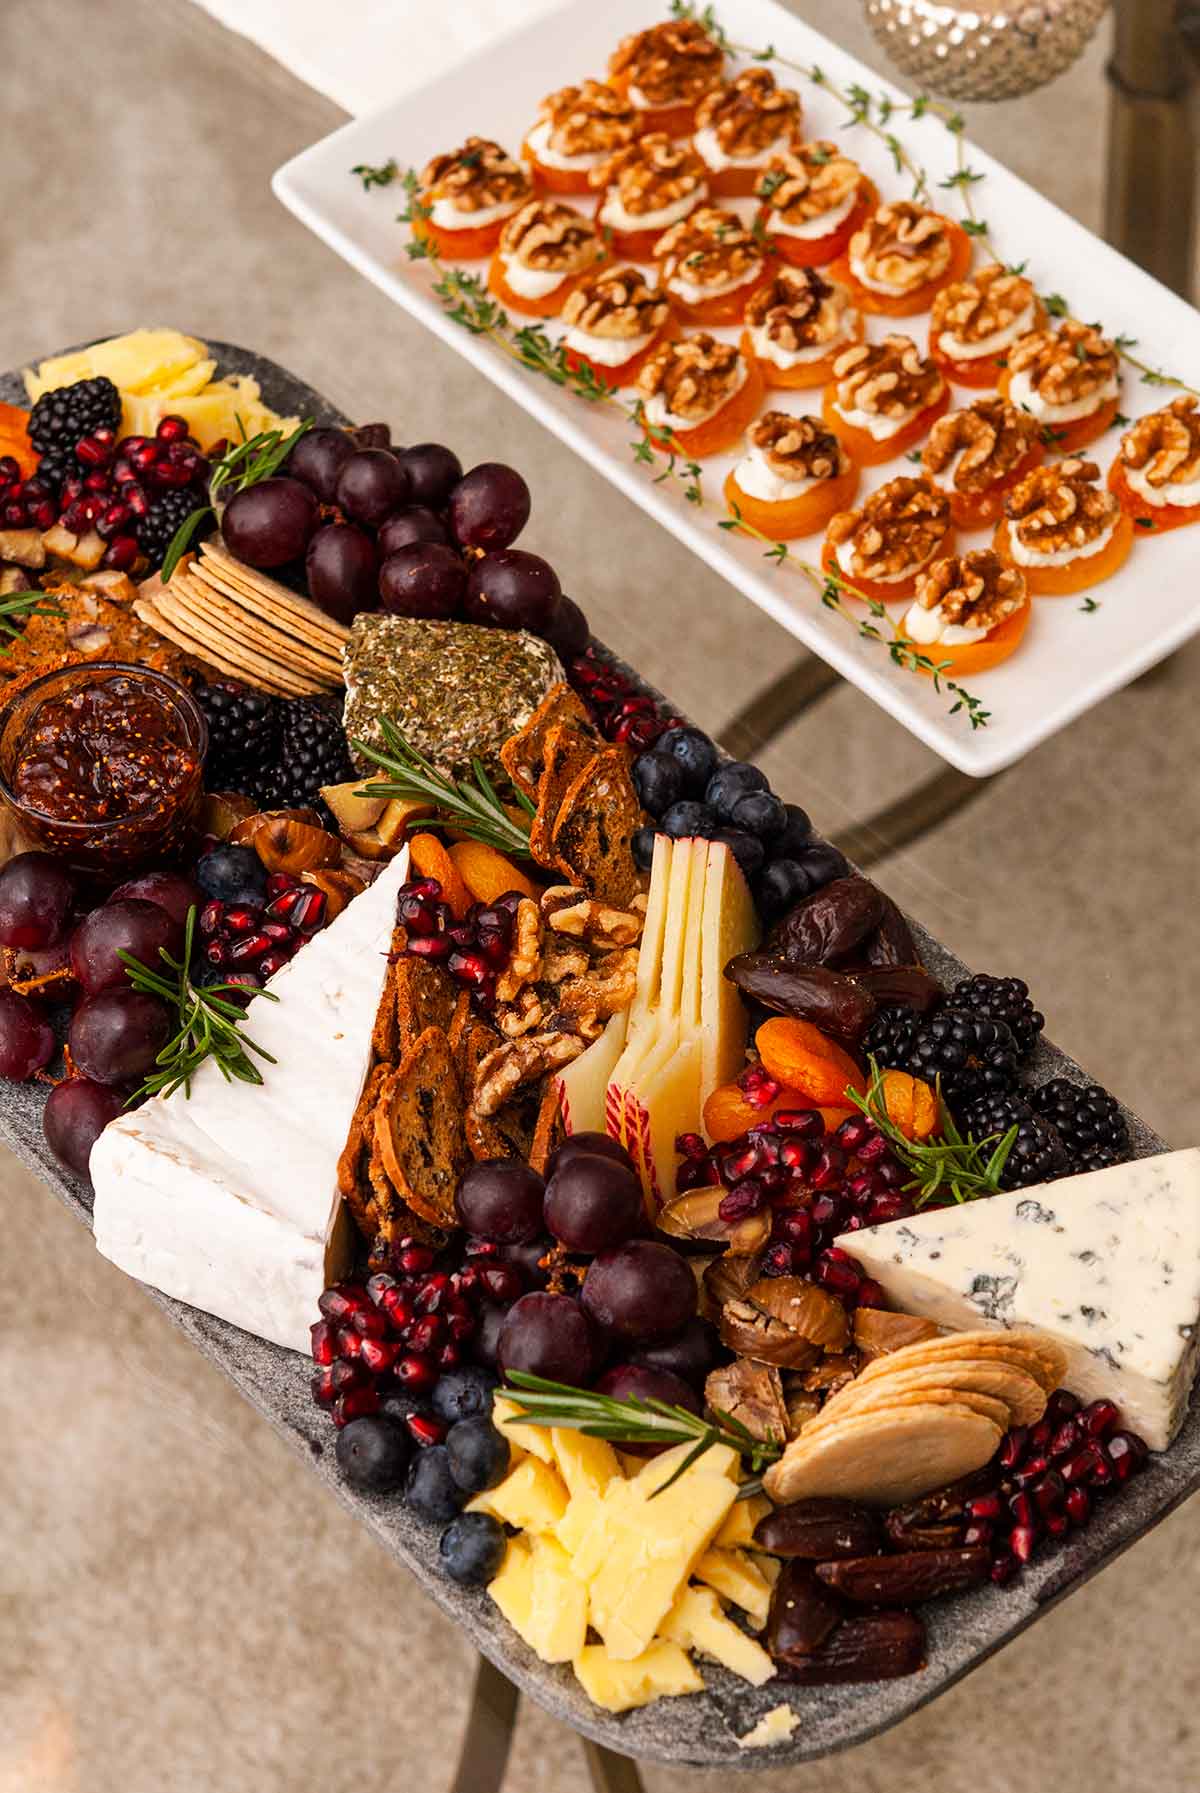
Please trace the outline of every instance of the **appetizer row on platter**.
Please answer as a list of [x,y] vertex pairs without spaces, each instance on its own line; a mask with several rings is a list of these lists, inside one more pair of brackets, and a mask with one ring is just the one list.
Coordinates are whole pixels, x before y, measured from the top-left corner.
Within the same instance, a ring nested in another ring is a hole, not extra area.
[[[1121,354],[1098,327],[1051,311],[1023,271],[990,260],[973,267],[973,242],[959,225],[922,201],[884,198],[840,144],[806,137],[801,97],[759,64],[737,70],[700,20],[677,17],[623,40],[604,79],[586,79],[547,95],[516,156],[480,135],[432,159],[418,178],[411,219],[414,237],[444,261],[488,260],[488,287],[508,313],[560,322],[567,364],[616,390],[628,388],[652,448],[693,460],[739,452],[723,483],[726,503],[744,529],[777,544],[824,532],[823,565],[845,599],[907,605],[891,619],[901,634],[955,676],[995,666],[1021,645],[1037,598],[1085,592],[1122,567],[1135,539],[1200,517],[1200,416],[1188,395],[1131,424],[1119,418]],[[903,457],[920,463],[920,475],[890,481],[854,510],[860,471]],[[1107,476],[1084,452],[1120,420],[1128,424]],[[774,393],[821,389],[820,416],[783,409]],[[925,341],[900,333],[888,320],[930,314]],[[992,539],[962,544],[967,564],[953,553],[953,532],[987,531]],[[952,408],[954,386],[989,394]],[[888,333],[868,340],[868,317],[879,316]]]
[[[209,469],[199,513],[127,590],[45,545],[26,621],[0,701],[0,787],[10,828],[0,878],[0,1075],[46,1081],[45,1137],[63,1164],[92,1181],[97,1248],[143,1281],[312,1359],[312,1390],[348,1484],[427,1522],[429,1559],[460,1586],[483,1589],[518,1635],[609,1712],[704,1691],[710,1664],[758,1690],[740,1741],[765,1748],[804,1724],[803,1687],[919,1673],[927,1601],[1008,1579],[1083,1526],[1172,1440],[1186,1412],[1200,1335],[1200,1152],[1134,1159],[1120,1105],[1098,1087],[1039,1078],[1042,1019],[1019,978],[978,975],[941,989],[898,908],[745,765],[643,693],[596,645],[545,561],[516,547],[531,497],[515,468],[463,466],[444,444],[394,445],[387,427],[271,429]],[[70,369],[23,421],[34,481],[48,456],[72,479],[89,464],[113,394]],[[960,563],[1003,606],[1006,567],[983,554]]]

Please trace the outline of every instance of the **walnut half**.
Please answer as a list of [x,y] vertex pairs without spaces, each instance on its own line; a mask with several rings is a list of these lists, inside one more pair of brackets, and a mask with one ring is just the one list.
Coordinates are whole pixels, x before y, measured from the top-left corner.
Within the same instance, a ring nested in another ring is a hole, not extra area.
[[899,200],[877,206],[849,242],[849,266],[857,277],[896,294],[907,294],[941,276],[950,265],[952,250],[946,220],[939,214],[911,200]]
[[859,165],[841,152],[832,141],[817,140],[774,155],[766,166],[757,192],[768,208],[768,229],[777,219],[792,225],[809,223],[842,206],[856,193],[864,177]]
[[651,286],[635,267],[607,265],[584,277],[573,289],[562,308],[562,320],[568,326],[601,338],[616,340],[628,340],[657,332],[666,323],[670,306],[659,289]]
[[672,19],[624,37],[610,58],[609,74],[628,87],[634,87],[649,107],[668,107],[697,99],[720,79],[725,55],[719,43],[697,19]]
[[911,337],[891,333],[879,342],[856,343],[842,351],[833,364],[837,407],[844,412],[858,410],[880,417],[906,417],[935,403],[945,388],[944,378],[933,362],[923,356]]
[[1025,374],[1033,391],[1045,404],[1064,405],[1111,391],[1120,374],[1116,348],[1095,327],[1067,317],[1058,328],[1033,331],[1019,338],[1007,352],[1009,375]]
[[933,425],[923,453],[923,468],[931,475],[941,474],[953,465],[952,483],[957,492],[982,494],[1006,479],[1039,442],[1039,428],[1033,416],[998,396],[978,399],[964,409],[947,414]]
[[654,246],[655,257],[662,261],[664,282],[669,288],[675,283],[722,292],[732,284],[750,282],[762,267],[763,257],[757,241],[734,213],[712,206],[701,206],[667,230]]
[[903,577],[933,558],[950,524],[950,499],[926,477],[899,476],[879,487],[858,509],[837,513],[829,523],[828,538],[840,566],[845,564],[842,550],[848,547],[849,571],[853,577],[874,580]]
[[641,120],[638,112],[625,95],[610,83],[586,79],[578,85],[568,85],[546,96],[539,109],[539,122],[549,126],[546,142],[555,153],[567,156],[612,152],[633,141],[640,129]]
[[731,157],[750,158],[783,140],[794,142],[799,136],[801,111],[799,97],[795,90],[778,87],[771,71],[761,66],[741,71],[734,79],[714,89],[704,96],[696,110],[694,129],[713,133],[723,154]]
[[1032,312],[1036,301],[1035,289],[1028,279],[997,262],[986,265],[966,279],[952,283],[935,294],[931,310],[930,332],[931,340],[944,333],[969,346],[1010,327],[1027,312]]
[[747,300],[744,316],[748,330],[762,332],[768,341],[789,354],[806,347],[836,343],[851,334],[857,315],[850,310],[847,290],[825,279],[816,268],[796,268],[780,265],[770,280]]
[[689,144],[677,142],[663,132],[652,132],[641,136],[589,172],[589,184],[595,187],[613,188],[617,199],[626,212],[635,216],[656,213],[689,196],[700,202],[706,191],[706,166]]
[[426,166],[421,177],[422,198],[427,201],[448,200],[461,212],[473,212],[526,199],[532,191],[528,174],[501,145],[492,140],[471,136],[457,150],[434,157]]
[[1019,568],[1008,566],[994,550],[986,549],[946,557],[935,562],[918,583],[915,603],[928,612],[939,609],[944,624],[990,630],[1021,609],[1027,601],[1025,577]]
[[1126,432],[1121,441],[1121,459],[1126,465],[1142,472],[1149,485],[1159,488],[1172,484],[1190,482],[1200,476],[1200,418],[1195,397],[1182,394],[1164,407],[1137,420]]
[[501,253],[534,270],[571,275],[583,271],[596,262],[602,252],[599,235],[594,222],[572,207],[553,199],[533,199],[504,224],[500,239]]
[[637,388],[645,398],[661,395],[671,415],[698,422],[708,417],[734,393],[743,378],[744,362],[737,345],[720,341],[706,331],[661,345],[647,361],[638,375]]
[[812,414],[793,415],[777,410],[768,410],[752,423],[746,434],[747,445],[759,450],[769,467],[782,478],[793,480],[808,478],[823,480],[836,478],[848,468],[849,461],[839,438]]
[[1035,469],[1010,490],[1005,501],[1005,513],[1023,546],[1040,553],[1053,552],[1068,548],[1082,548],[1102,535],[1111,526],[1119,511],[1118,500],[1099,483],[1099,466],[1094,462],[1071,457]]

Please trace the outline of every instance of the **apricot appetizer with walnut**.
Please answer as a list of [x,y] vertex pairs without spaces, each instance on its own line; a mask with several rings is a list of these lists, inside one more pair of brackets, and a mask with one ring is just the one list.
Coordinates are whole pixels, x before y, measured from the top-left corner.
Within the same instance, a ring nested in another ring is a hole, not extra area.
[[529,175],[509,153],[492,140],[471,136],[458,149],[433,157],[420,176],[419,207],[413,222],[413,235],[430,239],[440,257],[451,260],[480,259],[495,250],[504,221],[520,209],[533,194]]
[[663,452],[683,451],[697,457],[721,452],[738,439],[759,408],[763,389],[756,367],[734,344],[720,341],[707,332],[661,344],[647,360],[636,380],[651,444]]
[[914,597],[919,577],[950,547],[952,528],[949,498],[925,476],[900,476],[886,483],[869,496],[859,508],[838,513],[830,522],[823,554],[823,569],[838,581],[850,582],[849,597],[858,594],[883,602]]
[[922,456],[922,467],[929,476],[942,479],[949,490],[954,521],[963,530],[993,526],[1002,514],[1005,492],[1044,458],[1039,427],[1029,415],[999,396],[976,399],[969,407],[946,414],[934,423]]
[[996,531],[995,549],[1007,563],[1023,569],[1030,592],[1035,595],[1066,595],[1091,587],[1114,572],[1127,558],[1133,538],[1133,521],[1123,513],[1114,494],[1099,483],[1099,467],[1093,462],[1072,457],[1039,466],[1015,485],[1005,498],[1005,516]]
[[858,164],[830,141],[818,139],[771,156],[755,190],[763,206],[758,217],[775,250],[787,261],[797,266],[821,266],[833,261],[845,248],[878,195]]
[[768,68],[756,67],[741,71],[737,76],[707,93],[696,108],[693,144],[710,171],[711,190],[723,196],[752,196],[770,156],[794,147],[800,136],[801,106],[796,90],[780,88]]
[[862,318],[850,305],[848,293],[813,268],[778,266],[770,278],[751,295],[745,307],[742,349],[749,356],[754,356],[767,387],[808,388],[823,385],[830,377],[837,354],[862,337]]
[[1119,453],[1110,470],[1108,484],[1122,509],[1144,534],[1172,529],[1200,519],[1200,416],[1194,396],[1181,395],[1159,410],[1138,419],[1122,436]]
[[705,165],[689,145],[677,143],[663,132],[648,132],[591,170],[588,184],[603,191],[596,215],[598,224],[610,233],[614,253],[636,259],[649,259],[661,234],[697,209],[708,197]]
[[504,224],[489,270],[488,286],[506,307],[543,317],[558,312],[575,281],[604,258],[604,248],[595,222],[561,200],[545,198],[531,200]]
[[550,192],[579,194],[588,192],[590,170],[633,141],[643,128],[643,115],[618,88],[609,83],[587,79],[577,85],[567,85],[543,99],[536,121],[525,138],[521,153],[530,162],[537,185]]
[[912,200],[898,200],[877,205],[855,231],[837,265],[837,277],[846,283],[861,309],[893,315],[911,315],[927,309],[941,288],[962,278],[969,268],[972,254],[970,239],[958,224],[943,215]]
[[1000,663],[1017,649],[1028,625],[1031,609],[1024,573],[1004,561],[994,550],[986,549],[938,559],[918,583],[915,601],[905,615],[902,626],[904,637],[929,652],[940,667],[957,677],[980,672]]
[[823,413],[828,424],[843,438],[853,460],[860,465],[878,464],[899,455],[925,434],[949,404],[948,386],[942,374],[907,335],[891,334],[876,343],[860,342],[842,351],[834,360],[831,381],[823,397]]
[[1068,317],[1057,327],[1031,331],[1017,340],[1007,352],[1007,364],[998,383],[1001,394],[1026,411],[1051,433],[1053,448],[1064,454],[1074,454],[1092,442],[1110,426],[1116,416],[1120,390],[1118,351],[1096,327]]
[[748,525],[779,541],[817,532],[855,497],[859,475],[838,436],[816,417],[769,410],[753,422],[746,433],[746,454],[727,477],[724,490],[730,509]]
[[671,306],[662,291],[633,266],[607,264],[575,280],[560,313],[567,330],[563,342],[571,365],[585,363],[610,384],[619,385],[633,380],[650,352],[672,324]]
[[645,117],[648,128],[681,136],[692,129],[697,101],[720,81],[724,66],[724,53],[719,43],[698,20],[684,18],[665,21],[624,37],[609,60],[609,78]]
[[764,256],[754,235],[742,225],[736,214],[714,206],[702,206],[666,231],[655,245],[655,256],[661,263],[664,288],[677,309],[695,322],[718,325],[740,320],[749,297],[765,275]]
[[1020,337],[1043,327],[1046,314],[1030,280],[999,263],[990,263],[966,277],[941,288],[932,301],[929,339],[931,356],[947,376],[959,384],[978,387],[995,387],[1004,369],[1006,353]]

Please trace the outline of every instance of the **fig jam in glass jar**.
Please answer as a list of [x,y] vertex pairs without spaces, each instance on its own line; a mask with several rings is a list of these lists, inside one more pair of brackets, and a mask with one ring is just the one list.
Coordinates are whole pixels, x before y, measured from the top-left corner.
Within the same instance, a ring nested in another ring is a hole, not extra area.
[[38,844],[78,865],[102,872],[123,873],[141,861],[166,858],[180,849],[195,825],[207,739],[205,719],[188,691],[172,678],[143,666],[97,662],[59,669],[31,683],[0,711],[0,793]]

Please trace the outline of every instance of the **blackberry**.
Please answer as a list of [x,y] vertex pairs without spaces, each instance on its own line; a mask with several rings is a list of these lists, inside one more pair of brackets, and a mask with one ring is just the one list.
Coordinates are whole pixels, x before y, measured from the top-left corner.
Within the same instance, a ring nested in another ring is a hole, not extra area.
[[161,566],[176,532],[191,514],[208,503],[207,491],[198,486],[167,488],[153,498],[144,516],[136,520],[135,531],[138,545],[150,561],[152,571]]
[[1000,1176],[1001,1186],[1006,1189],[1026,1188],[1064,1176],[1073,1168],[1067,1149],[1054,1126],[1036,1114],[1022,1093],[997,1091],[959,1110],[959,1126],[978,1141],[1004,1134],[1016,1123],[1018,1131]]
[[68,477],[81,471],[72,447],[52,448],[41,455],[35,475],[56,497],[60,492],[63,484]]
[[121,399],[117,388],[109,378],[102,376],[43,393],[32,407],[27,431],[33,446],[42,454],[56,450],[72,451],[81,438],[100,428],[118,429],[121,417]]
[[1104,1168],[1123,1161],[1129,1156],[1130,1143],[1127,1126],[1115,1097],[1098,1085],[1079,1086],[1063,1078],[1056,1078],[1028,1093],[1035,1111],[1059,1133],[1070,1156],[1073,1169],[1080,1171]]
[[940,1076],[943,1095],[955,1110],[993,1092],[1010,1090],[1015,1083],[1019,1056],[1016,1041],[1005,1023],[988,1020],[965,1010],[947,1007],[921,1020],[903,1069],[932,1084]]
[[263,807],[291,807],[318,804],[320,786],[345,782],[356,776],[341,722],[340,708],[334,701],[318,698],[285,699],[281,706],[281,725],[276,761],[267,781],[269,788]]
[[902,1006],[885,1006],[877,1012],[862,1041],[862,1052],[874,1057],[881,1069],[898,1069],[906,1067],[921,1024],[921,1017],[912,1009]]
[[1045,1024],[1045,1017],[1032,1005],[1027,984],[1017,977],[997,977],[982,972],[963,980],[955,986],[949,1002],[957,1009],[964,1010],[988,1020],[1004,1023],[1013,1035],[1022,1059],[1033,1052]]
[[239,792],[262,804],[265,790],[278,773],[282,707],[279,700],[229,680],[195,686],[194,695],[209,724],[209,747],[205,765],[205,782],[209,789]]

